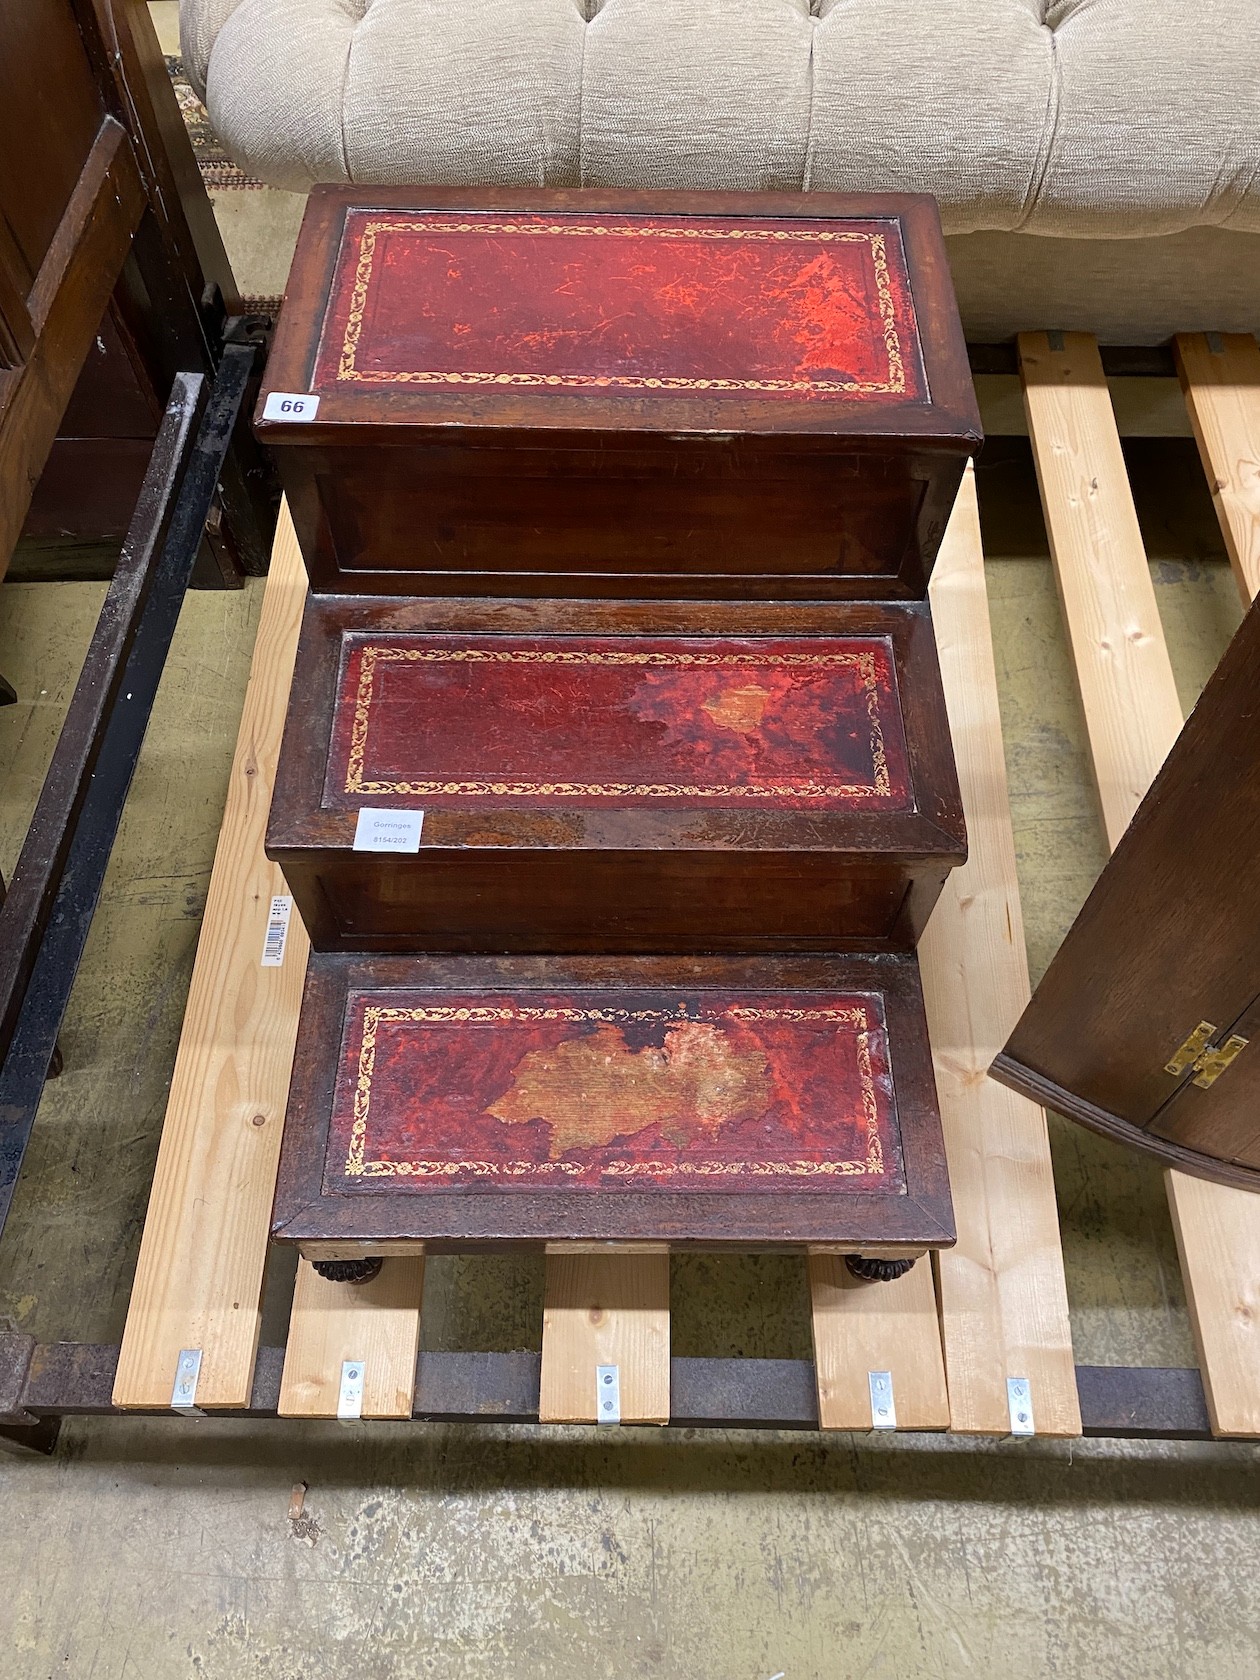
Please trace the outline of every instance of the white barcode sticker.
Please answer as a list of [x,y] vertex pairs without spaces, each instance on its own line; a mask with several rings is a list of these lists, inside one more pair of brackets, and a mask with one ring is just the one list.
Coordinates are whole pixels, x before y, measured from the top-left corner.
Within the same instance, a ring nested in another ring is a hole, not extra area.
[[271,900],[260,966],[278,967],[282,965],[293,906],[292,896],[276,895]]
[[268,394],[265,401],[262,418],[266,420],[297,422],[308,422],[314,420],[318,410],[320,399],[318,395],[307,393],[288,393],[272,391]]
[[358,814],[353,849],[359,851],[417,853],[420,845],[424,811],[412,811],[362,808]]

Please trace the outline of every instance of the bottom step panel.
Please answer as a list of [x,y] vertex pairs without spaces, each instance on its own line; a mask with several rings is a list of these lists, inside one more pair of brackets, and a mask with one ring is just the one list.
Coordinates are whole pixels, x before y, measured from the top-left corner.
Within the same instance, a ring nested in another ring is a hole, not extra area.
[[800,958],[415,958],[326,954],[313,957],[307,977],[274,1213],[273,1235],[316,1260],[406,1252],[411,1244],[436,1252],[573,1242],[762,1249],[817,1247],[892,1256],[953,1244],[952,1209],[916,959],[912,956]]

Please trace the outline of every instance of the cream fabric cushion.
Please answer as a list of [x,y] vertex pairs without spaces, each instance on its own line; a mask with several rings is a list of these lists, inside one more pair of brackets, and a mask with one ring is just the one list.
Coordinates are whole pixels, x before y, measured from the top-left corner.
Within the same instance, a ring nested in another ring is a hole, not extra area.
[[[212,121],[241,166],[275,185],[300,190],[317,181],[473,183],[932,191],[940,201],[947,233],[1144,241],[1205,229],[1260,236],[1260,0],[738,0],[181,0],[182,49],[194,83],[203,86]],[[1260,241],[1216,239],[1201,288],[1220,283],[1219,263],[1254,261]]]

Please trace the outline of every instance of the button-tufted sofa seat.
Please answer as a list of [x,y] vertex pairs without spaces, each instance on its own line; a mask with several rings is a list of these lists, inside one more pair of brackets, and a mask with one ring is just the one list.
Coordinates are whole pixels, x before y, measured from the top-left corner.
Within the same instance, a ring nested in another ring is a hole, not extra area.
[[301,191],[316,181],[417,182],[932,191],[940,201],[969,337],[997,338],[1028,326],[1080,327],[1115,341],[1154,342],[1179,329],[1255,330],[1260,324],[1260,0],[181,0],[182,53],[220,135],[241,166],[272,184]]

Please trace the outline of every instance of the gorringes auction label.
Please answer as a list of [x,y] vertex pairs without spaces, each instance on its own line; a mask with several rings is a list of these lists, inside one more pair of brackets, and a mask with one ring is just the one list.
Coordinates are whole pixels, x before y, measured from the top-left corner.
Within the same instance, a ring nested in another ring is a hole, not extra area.
[[419,851],[424,813],[418,810],[412,811],[362,808],[358,813],[353,849],[357,851],[415,853]]

